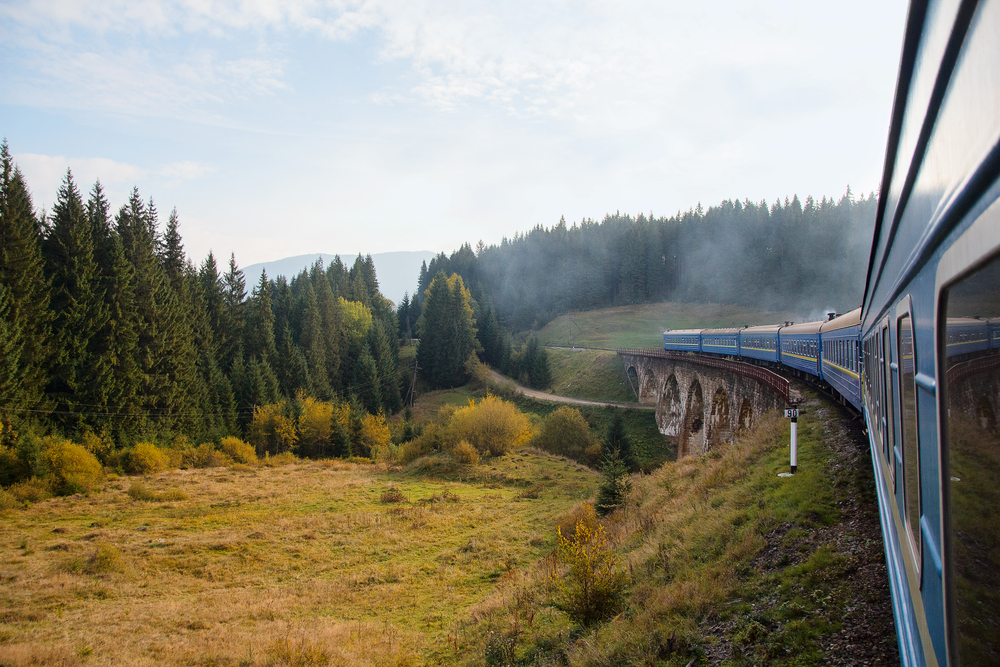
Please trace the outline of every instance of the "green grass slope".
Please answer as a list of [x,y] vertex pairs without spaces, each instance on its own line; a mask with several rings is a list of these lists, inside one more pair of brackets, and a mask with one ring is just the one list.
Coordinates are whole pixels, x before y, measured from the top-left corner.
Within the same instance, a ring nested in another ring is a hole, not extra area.
[[627,347],[637,348],[658,347],[662,344],[662,330],[668,329],[705,328],[765,324],[798,319],[792,313],[764,311],[727,304],[707,304],[664,302],[652,304],[643,304],[572,313],[558,317],[537,332],[539,341],[548,346],[567,346],[572,345],[613,349]]

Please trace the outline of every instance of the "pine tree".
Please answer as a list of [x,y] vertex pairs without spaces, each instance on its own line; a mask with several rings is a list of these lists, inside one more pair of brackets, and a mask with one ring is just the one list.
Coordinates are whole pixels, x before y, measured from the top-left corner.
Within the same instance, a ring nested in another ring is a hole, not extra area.
[[108,318],[99,268],[95,260],[91,224],[71,173],[68,169],[54,205],[50,232],[43,244],[43,254],[51,287],[51,307],[55,316],[52,327],[54,347],[53,361],[47,391],[62,415],[61,422],[76,432],[86,423],[84,413],[95,412],[91,408],[105,406],[111,370],[108,357],[103,353],[99,332],[106,326]]
[[605,438],[605,452],[616,452],[616,458],[619,459],[628,471],[634,471],[637,467],[636,461],[632,449],[631,441],[626,432],[623,418],[619,410],[613,409],[612,419]]
[[322,319],[312,282],[306,279],[300,296],[301,308],[301,328],[300,345],[303,350],[307,366],[309,370],[309,392],[312,396],[322,399],[327,399],[331,397],[331,390],[326,359],[326,347]]
[[[181,288],[183,274],[186,261],[181,237],[179,231],[179,221],[176,208],[174,208],[168,218],[167,229],[163,239],[161,262],[172,288],[179,293]],[[149,205],[152,207],[152,200]]]
[[231,254],[228,271],[223,278],[223,293],[226,315],[225,319],[220,321],[220,328],[224,333],[219,338],[219,357],[222,368],[226,371],[231,371],[237,357],[243,354],[243,338],[246,302],[246,286],[244,274],[239,268],[235,259],[235,254]]
[[200,421],[195,415],[202,405],[197,402],[200,392],[191,390],[198,386],[197,351],[192,342],[192,336],[177,296],[171,288],[156,252],[158,242],[152,232],[155,228],[155,212],[151,214],[140,197],[136,188],[129,201],[116,216],[116,228],[121,238],[125,255],[131,265],[134,290],[138,356],[138,397],[145,415],[163,428],[190,427]]
[[40,225],[34,214],[30,196],[22,175],[13,162],[5,138],[0,146],[0,247],[0,283],[6,287],[9,310],[7,318],[13,329],[19,331],[23,341],[15,386],[3,402],[9,406],[13,401],[22,410],[40,409],[44,406],[50,350],[50,331],[49,286],[44,274],[41,246]]
[[401,409],[402,403],[396,373],[398,362],[398,355],[394,354],[389,335],[383,322],[375,318],[368,339],[368,346],[375,361],[377,368],[381,406],[387,413],[393,414]]
[[21,352],[24,346],[23,337],[17,323],[10,316],[11,309],[6,286],[0,282],[0,358],[3,362],[0,366],[0,410],[11,405],[20,379],[20,364]]
[[203,300],[203,307],[212,333],[213,355],[217,362],[221,361],[223,353],[227,346],[231,328],[228,323],[229,312],[226,306],[222,280],[219,274],[214,254],[210,251],[200,268],[198,274],[198,279]]
[[[324,275],[317,265],[310,274],[310,278],[321,320],[321,332],[323,348],[323,356],[326,366],[326,382],[334,392],[341,390],[345,384],[341,377],[342,373],[341,365],[342,357],[346,352],[341,351],[341,344],[344,333],[339,310],[339,300],[334,294],[329,278],[329,271]],[[313,373],[319,372],[314,369]]]
[[87,208],[100,276],[99,282],[104,298],[106,317],[105,324],[95,337],[95,353],[105,359],[110,372],[106,380],[106,402],[109,414],[92,418],[91,422],[95,431],[105,433],[120,442],[137,432],[138,421],[128,416],[140,409],[136,402],[139,389],[138,364],[138,338],[135,307],[134,280],[132,268],[126,257],[120,237],[111,226],[108,203],[99,180],[92,189]]
[[443,272],[438,272],[428,288],[424,301],[422,318],[419,324],[420,342],[417,351],[417,360],[423,374],[433,388],[455,387],[467,381],[465,363],[476,350],[476,336],[475,322],[470,302],[471,296],[459,275],[455,274],[447,279]]
[[273,373],[277,360],[277,353],[274,328],[274,317],[270,292],[270,286],[267,278],[266,271],[262,271],[260,279],[252,294],[248,304],[244,341],[246,349],[247,358],[253,361],[259,360],[265,362],[269,370]]
[[398,332],[397,333],[398,337],[404,340],[406,345],[413,338],[412,334],[413,330],[412,322],[410,320],[410,302],[409,293],[406,292],[397,309]]

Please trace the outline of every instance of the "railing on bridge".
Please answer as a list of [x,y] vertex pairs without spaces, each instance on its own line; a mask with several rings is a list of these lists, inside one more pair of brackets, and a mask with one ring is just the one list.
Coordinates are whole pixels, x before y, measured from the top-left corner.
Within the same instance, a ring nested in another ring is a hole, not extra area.
[[766,385],[783,398],[786,403],[790,402],[790,381],[772,371],[749,363],[687,352],[683,352],[658,349],[634,349],[622,348],[617,350],[618,355],[625,354],[639,356],[677,360],[721,369],[752,378]]
[[949,367],[947,373],[947,383],[950,388],[966,378],[976,374],[994,371],[1000,364],[1000,355],[996,354],[989,354],[966,361],[957,363]]

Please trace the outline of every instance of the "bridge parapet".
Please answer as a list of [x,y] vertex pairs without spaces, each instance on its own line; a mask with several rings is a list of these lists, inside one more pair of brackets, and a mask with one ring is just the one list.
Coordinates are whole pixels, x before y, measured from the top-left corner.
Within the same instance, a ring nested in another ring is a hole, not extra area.
[[783,398],[786,403],[790,403],[790,384],[789,380],[768,369],[745,362],[692,353],[658,349],[641,349],[621,348],[617,350],[618,356],[627,355],[669,359],[721,369],[755,379],[767,385],[776,393]]
[[628,375],[636,380],[639,402],[656,405],[656,421],[662,434],[678,437],[678,456],[705,453],[716,445],[730,442],[740,431],[750,427],[766,411],[787,405],[791,392],[788,380],[770,370],[744,362],[704,355],[655,349],[617,349]]

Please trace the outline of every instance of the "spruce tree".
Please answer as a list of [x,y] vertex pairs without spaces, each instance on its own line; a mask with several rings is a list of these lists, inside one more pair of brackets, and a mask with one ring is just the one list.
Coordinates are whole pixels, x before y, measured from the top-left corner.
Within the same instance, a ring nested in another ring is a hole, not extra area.
[[224,333],[219,338],[219,357],[222,367],[225,371],[230,372],[237,357],[243,354],[243,336],[245,315],[246,287],[244,274],[239,268],[235,259],[235,254],[231,254],[228,271],[223,278],[223,293],[226,315],[225,319],[220,321],[220,328]]
[[132,267],[139,354],[139,398],[144,414],[161,428],[190,427],[200,421],[196,415],[201,406],[198,402],[199,391],[191,391],[198,386],[197,352],[179,300],[170,285],[157,253],[157,238],[153,236],[155,212],[151,213],[140,197],[136,188],[129,201],[117,214],[116,227],[122,240],[125,254]]
[[41,248],[41,227],[35,216],[30,196],[22,175],[13,162],[5,138],[0,145],[0,281],[6,288],[9,307],[7,319],[15,330],[19,331],[23,341],[15,386],[8,398],[24,411],[43,408],[45,399],[44,391],[49,364],[51,312],[49,308],[49,285],[45,277]]
[[387,413],[392,414],[399,411],[402,405],[396,371],[398,364],[398,356],[394,354],[389,335],[386,330],[385,324],[380,320],[374,319],[368,338],[368,346],[377,368],[381,406]]
[[20,379],[20,358],[24,343],[22,334],[17,324],[10,316],[11,309],[6,286],[0,282],[0,358],[3,362],[0,366],[0,412],[12,405]]
[[632,448],[631,440],[626,432],[624,421],[619,410],[612,408],[612,419],[605,437],[604,452],[617,452],[616,458],[620,460],[628,471],[637,470],[637,465]]
[[169,216],[166,231],[163,240],[161,262],[172,288],[179,293],[181,288],[183,274],[186,261],[181,236],[179,232],[179,220],[176,208],[174,208]]
[[300,296],[301,308],[301,329],[300,344],[304,352],[305,358],[309,372],[309,383],[308,390],[310,394],[318,398],[327,399],[331,397],[331,391],[326,360],[326,346],[323,331],[322,317],[311,281],[306,279]]
[[54,353],[47,391],[62,416],[60,420],[74,432],[85,426],[85,413],[98,412],[92,409],[107,406],[107,390],[111,372],[110,361],[104,352],[99,333],[106,326],[108,317],[99,268],[95,259],[91,224],[71,173],[68,169],[53,208],[50,232],[43,244],[43,254],[51,287],[51,307],[55,317],[52,328]]
[[[310,274],[310,278],[321,320],[321,333],[323,348],[323,357],[326,367],[326,382],[330,387],[332,391],[341,391],[346,383],[341,378],[342,372],[341,368],[342,356],[347,354],[340,349],[345,335],[339,307],[339,297],[335,296],[328,277],[329,271],[324,275],[316,266]],[[319,372],[313,368],[312,373]]]
[[276,365],[277,355],[274,327],[274,315],[272,306],[270,285],[265,271],[262,270],[261,276],[251,295],[248,303],[244,338],[245,342],[247,358],[252,361],[259,360],[265,362],[272,374]]
[[424,301],[422,318],[419,324],[420,343],[417,352],[417,361],[423,375],[433,388],[446,388],[460,385],[467,380],[465,365],[470,355],[476,351],[475,322],[470,304],[471,296],[465,287],[461,277],[456,274],[447,279],[443,272],[438,272],[428,288]]

